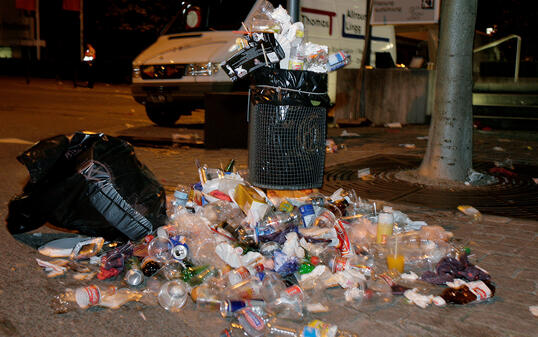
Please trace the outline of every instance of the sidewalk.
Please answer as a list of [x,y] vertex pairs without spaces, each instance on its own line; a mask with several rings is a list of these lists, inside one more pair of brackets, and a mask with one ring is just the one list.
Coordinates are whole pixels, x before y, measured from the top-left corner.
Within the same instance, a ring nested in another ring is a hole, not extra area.
[[[461,242],[467,242],[472,251],[471,261],[490,272],[497,288],[494,300],[488,303],[440,308],[431,306],[425,309],[405,303],[402,298],[392,306],[373,311],[356,311],[346,307],[319,317],[356,332],[361,336],[528,336],[537,335],[538,319],[530,313],[529,306],[538,304],[538,221],[485,215],[481,223],[477,223],[455,209],[439,210],[410,205],[390,204],[395,209],[407,213],[412,220],[424,220],[430,225],[440,225],[454,233],[455,239]],[[338,142],[346,144],[346,149],[327,155],[326,164],[327,168],[381,153],[423,155],[428,140],[416,140],[417,136],[428,136],[428,126],[408,126],[401,129],[373,128],[368,127],[345,129],[360,136],[345,138],[339,137],[343,129],[329,129],[329,136]],[[182,148],[160,149],[136,148],[136,152],[142,162],[146,163],[169,190],[177,183],[190,183],[198,180],[194,164],[195,158],[211,167],[219,167],[234,157],[239,168],[246,168],[249,151],[232,149],[208,150],[197,148]],[[538,165],[538,159],[534,152],[538,150],[538,142],[535,135],[520,132],[498,131],[485,132],[476,131],[474,158],[502,161],[509,157],[516,164]],[[399,145],[413,142],[417,146],[410,150]],[[502,147],[504,151],[493,150],[494,147]],[[529,200],[535,204],[538,200]]]
[[[391,204],[394,209],[406,213],[412,220],[424,220],[430,225],[440,225],[453,232],[456,240],[467,243],[472,251],[471,261],[490,272],[497,289],[492,302],[461,306],[450,306],[442,308],[431,306],[425,309],[406,303],[400,296],[392,305],[380,308],[357,310],[345,306],[315,317],[365,336],[537,336],[538,318],[532,316],[528,306],[538,305],[538,221],[524,220],[513,217],[501,217],[485,214],[482,222],[476,223],[455,209],[434,209],[408,204]],[[42,257],[36,250],[15,240],[5,231],[7,245],[3,245],[4,270],[0,275],[0,293],[3,305],[0,309],[0,336],[126,336],[217,336],[227,325],[217,312],[198,312],[190,299],[181,313],[171,313],[158,306],[150,306],[139,303],[130,303],[117,310],[107,309],[93,309],[62,315],[53,315],[49,304],[51,297],[67,287],[76,287],[82,283],[70,277],[48,279],[33,259]],[[345,138],[340,136],[344,129],[330,128],[327,135],[339,144],[344,143],[347,147],[327,156],[325,164],[327,169],[332,169],[353,161],[379,154],[407,154],[421,157],[428,142],[416,138],[428,135],[428,126],[406,126],[400,130],[379,127],[345,128],[348,133],[358,133],[359,136]],[[164,148],[134,147],[138,159],[148,166],[165,187],[169,190],[179,183],[192,183],[199,180],[193,160],[197,159],[211,167],[220,167],[234,157],[237,168],[247,168],[248,153],[246,149],[206,150],[202,148],[177,145]],[[475,131],[473,158],[494,161],[503,161],[509,157],[515,165],[538,166],[538,134],[518,131]],[[98,92],[104,95],[129,95],[127,86],[109,86],[97,83],[93,89],[72,87],[72,83],[64,82],[61,87],[88,92]],[[57,90],[55,81],[32,79],[46,90]],[[12,157],[13,166],[6,166],[6,172],[16,166],[19,173],[24,170]],[[56,232],[53,228],[41,227],[38,232]],[[415,148],[403,147],[399,144],[415,144]],[[538,204],[538,200],[528,200],[528,204]],[[22,79],[21,87],[26,85]]]

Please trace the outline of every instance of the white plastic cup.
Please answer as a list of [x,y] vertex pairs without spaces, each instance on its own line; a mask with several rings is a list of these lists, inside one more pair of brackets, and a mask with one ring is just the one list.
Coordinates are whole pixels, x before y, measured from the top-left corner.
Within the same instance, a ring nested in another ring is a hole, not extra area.
[[377,232],[376,243],[381,244],[385,244],[388,238],[392,235],[394,222],[394,218],[392,213],[380,213],[378,216],[377,228]]
[[181,281],[177,280],[173,280],[165,283],[161,286],[158,296],[158,300],[160,305],[165,309],[169,311],[175,312],[180,310],[184,305],[187,299],[188,293],[187,287],[185,283]]

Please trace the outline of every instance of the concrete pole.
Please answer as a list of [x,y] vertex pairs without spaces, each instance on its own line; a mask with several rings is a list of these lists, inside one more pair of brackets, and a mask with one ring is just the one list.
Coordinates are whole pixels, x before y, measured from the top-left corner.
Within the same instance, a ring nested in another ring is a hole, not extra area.
[[41,53],[41,49],[40,28],[40,13],[39,0],[36,0],[35,22],[36,30],[36,41],[35,39],[36,45],[36,57],[39,62],[40,59]]
[[79,15],[80,21],[79,19],[80,27],[79,25],[80,52],[80,61],[82,61],[84,57],[85,50],[84,45],[84,0],[80,0],[80,8]]
[[437,57],[434,106],[430,128],[428,146],[422,163],[418,171],[419,175],[434,179],[445,179],[455,181],[464,181],[472,167],[472,134],[473,130],[472,101],[472,61],[475,24],[477,9],[477,0],[452,0],[442,2],[439,47]]
[[300,21],[299,20],[299,12],[300,0],[288,0],[287,3],[287,10],[289,14],[291,17],[292,23]]

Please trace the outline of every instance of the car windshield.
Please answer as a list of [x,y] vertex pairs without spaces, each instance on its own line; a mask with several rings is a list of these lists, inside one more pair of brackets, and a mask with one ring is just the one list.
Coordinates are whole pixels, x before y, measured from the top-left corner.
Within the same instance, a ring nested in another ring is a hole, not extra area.
[[[200,25],[198,27],[191,29],[186,28],[185,18],[181,10],[164,29],[161,35],[167,35],[181,33],[214,30],[236,30],[240,29],[243,20],[245,20],[251,8],[255,4],[256,0],[243,0],[239,2],[237,0],[209,0],[205,1],[192,1],[190,4],[199,8],[201,19]],[[238,7],[238,3],[242,4]]]

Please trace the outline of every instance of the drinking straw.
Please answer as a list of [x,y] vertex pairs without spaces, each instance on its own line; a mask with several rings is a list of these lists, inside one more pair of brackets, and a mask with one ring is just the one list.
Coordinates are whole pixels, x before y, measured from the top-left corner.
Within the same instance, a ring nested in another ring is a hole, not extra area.
[[244,23],[243,21],[242,24],[242,25],[245,29],[248,34],[250,34],[250,32]]
[[265,49],[264,50],[264,46],[262,42],[261,45],[265,61],[266,66],[268,66],[268,61]]
[[398,235],[395,235],[395,248],[394,255],[395,259],[397,257],[398,241]]

